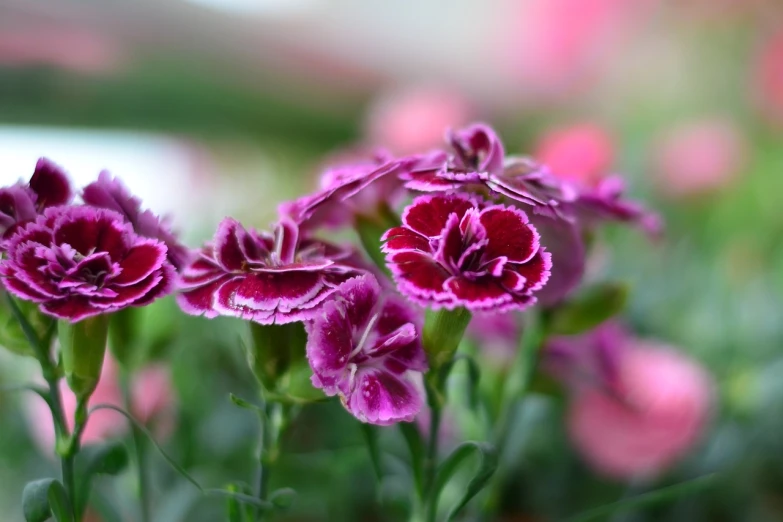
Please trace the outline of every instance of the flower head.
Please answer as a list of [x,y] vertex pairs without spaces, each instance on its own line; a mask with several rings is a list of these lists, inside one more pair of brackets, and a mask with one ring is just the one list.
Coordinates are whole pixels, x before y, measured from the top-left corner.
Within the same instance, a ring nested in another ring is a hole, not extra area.
[[33,174],[28,184],[19,182],[12,186],[0,189],[0,231],[4,240],[9,238],[16,232],[19,227],[36,219],[39,214],[49,207],[67,204],[72,199],[73,195],[69,180],[59,167],[45,158],[40,158],[37,163]]
[[529,222],[525,213],[513,207],[486,204],[479,200],[456,194],[444,195],[438,194],[417,197],[403,213],[402,226],[391,229],[382,238],[389,266],[401,292],[418,303],[434,308],[452,308],[463,306],[473,311],[500,311],[525,308],[535,302],[533,294],[547,283],[552,264],[549,254],[540,246],[538,232]]
[[426,357],[421,345],[419,318],[403,300],[393,295],[382,296],[381,289],[374,277],[365,275],[351,279],[342,285],[334,299],[329,301],[307,326],[308,337],[307,356],[314,373],[312,380],[314,386],[322,389],[329,396],[338,395],[349,412],[363,422],[386,425],[401,421],[412,421],[421,409],[423,401],[420,393],[409,374],[427,370]]
[[615,324],[608,323],[587,334],[575,337],[555,339],[546,349],[546,363],[556,376],[567,381],[575,391],[570,403],[567,421],[571,439],[587,462],[603,474],[622,479],[659,474],[684,455],[697,441],[705,426],[710,411],[712,382],[701,366],[669,347],[653,342],[635,339]]
[[226,218],[220,223],[213,242],[203,247],[198,256],[187,265],[181,274],[179,305],[186,313],[214,318],[218,315],[236,316],[263,324],[281,324],[310,319],[317,313],[319,305],[335,292],[338,286],[361,271],[348,264],[351,252],[322,241],[300,237],[300,230],[296,223],[285,219],[279,222],[273,234],[246,229],[234,219]]
[[354,216],[358,214],[374,215],[381,207],[391,201],[400,187],[400,182],[393,175],[399,168],[400,162],[392,159],[386,151],[378,150],[370,157],[353,158],[349,161],[333,164],[324,171],[320,180],[321,189],[313,194],[307,195],[295,200],[282,203],[279,207],[279,214],[303,227],[312,229],[322,226],[336,228],[351,222]]
[[163,220],[148,210],[141,211],[141,200],[131,194],[119,179],[113,178],[108,172],[104,171],[99,174],[98,180],[86,186],[83,191],[82,198],[86,204],[94,207],[110,209],[123,215],[126,221],[131,224],[136,233],[142,236],[161,240],[167,245],[169,261],[180,271],[190,257],[187,248],[180,244],[165,219]]
[[120,214],[109,210],[80,206],[49,207],[36,221],[18,230],[8,241],[7,259],[0,261],[0,274],[5,288],[17,297],[38,303],[45,313],[75,322],[90,316],[113,312],[126,307],[144,305],[172,291],[175,274],[172,266],[166,262],[167,247],[162,242],[138,236]]

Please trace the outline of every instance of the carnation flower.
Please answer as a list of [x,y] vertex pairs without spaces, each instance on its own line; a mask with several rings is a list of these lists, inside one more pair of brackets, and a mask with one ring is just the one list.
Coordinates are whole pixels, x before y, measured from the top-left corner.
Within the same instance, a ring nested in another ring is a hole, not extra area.
[[[57,165],[42,157],[37,163],[33,174],[28,184],[19,182],[12,186],[0,189],[0,230],[3,240],[6,240],[17,231],[19,227],[36,219],[39,214],[49,207],[67,204],[72,199],[73,195],[69,181],[63,171]],[[2,241],[2,247],[7,246],[6,241]]]
[[501,311],[526,308],[535,302],[534,292],[542,288],[549,278],[551,263],[550,255],[540,246],[538,233],[522,210],[502,205],[490,205],[464,195],[446,194],[419,196],[403,213],[401,226],[387,231],[383,238],[387,262],[401,292],[418,303],[433,308],[453,308],[463,306],[473,311]]
[[621,479],[629,479],[659,474],[683,456],[697,441],[707,423],[711,401],[711,380],[702,367],[670,347],[654,342],[635,339],[616,324],[608,323],[582,336],[556,338],[545,349],[546,364],[555,376],[567,382],[574,391],[567,416],[570,437],[586,461],[602,474]]
[[347,264],[352,252],[322,241],[300,237],[300,230],[296,223],[283,218],[277,225],[273,234],[246,229],[234,219],[226,218],[220,223],[213,242],[204,246],[196,258],[187,265],[181,274],[179,305],[186,313],[214,318],[219,315],[236,316],[263,324],[281,324],[310,319],[317,313],[319,305],[335,292],[338,286],[362,271]]
[[98,180],[86,186],[83,191],[82,198],[86,204],[94,207],[110,209],[123,215],[126,221],[131,224],[137,234],[162,241],[168,246],[168,259],[179,271],[186,264],[189,256],[188,249],[179,242],[166,221],[161,219],[149,210],[141,211],[141,200],[131,194],[119,179],[113,178],[106,170],[99,174]]
[[137,235],[120,214],[109,210],[80,206],[49,207],[36,221],[18,230],[8,241],[7,259],[0,261],[0,271],[5,288],[19,298],[39,303],[42,311],[56,317],[74,322],[95,315],[114,312],[128,306],[142,306],[170,292],[174,283],[175,271],[166,261],[167,247],[162,242]]
[[312,379],[313,385],[330,396],[339,395],[343,404],[350,413],[363,422],[381,425],[387,425],[402,421],[411,422],[421,409],[423,402],[420,392],[411,378],[412,373],[427,371],[426,356],[421,346],[419,320],[409,305],[395,295],[382,296],[378,282],[369,274],[349,280],[343,284],[334,298],[325,304],[322,309],[307,326],[308,337],[307,356],[314,373]]
[[377,213],[381,207],[391,201],[400,184],[399,180],[391,175],[399,169],[400,163],[389,156],[385,151],[379,150],[370,158],[353,159],[348,162],[330,166],[321,176],[321,190],[317,192],[292,201],[282,203],[279,207],[279,214],[304,227],[315,228],[322,226],[336,228],[352,221],[354,214],[372,215]]

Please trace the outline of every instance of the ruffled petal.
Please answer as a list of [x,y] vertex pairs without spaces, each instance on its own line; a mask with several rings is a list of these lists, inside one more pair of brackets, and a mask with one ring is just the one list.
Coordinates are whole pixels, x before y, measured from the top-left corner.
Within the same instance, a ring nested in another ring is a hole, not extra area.
[[382,370],[373,368],[365,368],[358,371],[355,376],[355,385],[349,396],[344,399],[345,405],[349,412],[362,422],[380,425],[389,425],[399,422],[411,422],[421,409],[423,404],[422,396],[413,383],[404,378]]

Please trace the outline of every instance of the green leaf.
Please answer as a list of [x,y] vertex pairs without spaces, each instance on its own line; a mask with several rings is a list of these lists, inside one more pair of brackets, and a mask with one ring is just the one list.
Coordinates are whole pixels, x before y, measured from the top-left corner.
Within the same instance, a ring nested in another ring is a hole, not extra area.
[[443,462],[439,467],[436,476],[433,494],[431,498],[433,505],[430,509],[436,509],[439,496],[444,488],[463,464],[474,455],[479,458],[479,465],[474,474],[460,500],[449,512],[446,520],[451,521],[455,519],[471,499],[485,487],[497,468],[498,463],[497,454],[493,446],[485,442],[468,441],[457,447]]
[[359,423],[359,427],[363,434],[370,458],[373,469],[378,483],[382,482],[383,474],[381,463],[380,449],[378,443],[378,429],[373,425],[365,423]]
[[480,375],[480,369],[477,363],[472,357],[463,354],[459,354],[449,363],[439,370],[444,374],[440,377],[443,383],[458,361],[464,361],[467,368],[468,380],[468,403],[473,412],[478,408],[478,398]]
[[[244,504],[232,496],[227,497],[227,514],[228,522],[251,522],[253,519],[253,515],[248,505]],[[252,493],[250,487],[243,483],[232,483],[226,486],[226,490],[233,495],[234,494],[250,495]]]
[[590,330],[596,326],[620,312],[626,305],[628,293],[627,285],[616,283],[603,283],[587,288],[565,303],[551,310],[548,318],[547,329],[547,334],[575,335]]
[[269,495],[268,500],[279,510],[283,510],[287,509],[291,506],[296,495],[296,491],[291,488],[282,488],[277,490],[276,490]]
[[128,450],[122,442],[111,442],[95,446],[85,446],[80,451],[80,455],[85,463],[85,472],[92,474],[118,475],[128,468],[129,460]]
[[399,224],[394,222],[386,223],[379,219],[374,219],[360,215],[356,217],[356,230],[359,236],[363,248],[370,258],[381,270],[390,275],[385,259],[385,255],[381,250],[382,243],[380,239],[387,230]]
[[77,512],[81,513],[86,506],[89,499],[93,479],[96,474],[117,475],[127,469],[129,462],[127,448],[120,442],[110,442],[104,444],[83,446],[79,451],[79,459],[81,480],[78,486],[76,496],[76,503]]
[[683,496],[696,493],[713,486],[718,476],[717,474],[710,474],[664,488],[621,500],[610,504],[591,509],[568,519],[567,522],[589,522],[595,520],[605,519],[614,514],[669,502]]
[[44,522],[52,517],[58,522],[73,522],[73,512],[64,487],[58,480],[47,478],[28,483],[24,488],[22,504],[24,516],[27,522]]
[[411,457],[411,467],[415,486],[420,497],[423,490],[423,464],[425,456],[425,449],[421,434],[415,423],[411,422],[400,422],[398,425],[408,447]]

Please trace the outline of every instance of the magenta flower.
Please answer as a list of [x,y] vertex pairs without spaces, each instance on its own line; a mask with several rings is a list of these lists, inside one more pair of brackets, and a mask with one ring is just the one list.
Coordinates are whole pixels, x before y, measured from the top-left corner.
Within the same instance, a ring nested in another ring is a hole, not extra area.
[[339,395],[343,404],[350,413],[363,422],[381,425],[387,425],[402,421],[411,422],[422,408],[423,400],[412,378],[413,373],[427,371],[426,356],[421,346],[419,319],[408,304],[396,296],[382,296],[380,287],[374,277],[365,275],[350,280],[343,284],[335,298],[329,301],[307,326],[308,337],[307,356],[314,373],[312,380],[314,386],[322,389],[329,396]]
[[113,178],[106,170],[99,174],[98,180],[86,186],[83,191],[82,198],[87,205],[99,208],[106,208],[122,214],[127,222],[131,224],[137,234],[162,241],[168,246],[168,260],[174,265],[177,270],[181,270],[187,262],[190,255],[188,249],[181,244],[166,222],[148,210],[141,211],[141,200],[131,195],[128,190],[119,179]]
[[166,261],[167,247],[161,242],[136,235],[120,214],[108,210],[79,206],[61,206],[47,209],[36,221],[20,229],[8,241],[7,258],[0,262],[0,273],[5,288],[19,298],[39,303],[42,311],[59,318],[75,322],[90,316],[117,311],[128,306],[142,306],[170,292],[173,286],[175,274],[173,267]]
[[219,315],[236,316],[263,324],[281,324],[310,319],[318,312],[318,306],[334,293],[340,284],[362,272],[348,264],[352,252],[318,240],[300,238],[298,225],[289,220],[282,220],[276,227],[274,235],[245,229],[234,219],[226,218],[220,224],[212,243],[208,243],[181,273],[179,305],[186,313],[214,318]]
[[403,224],[386,232],[382,239],[385,243],[383,247],[389,267],[401,292],[418,303],[433,308],[452,308],[463,306],[473,311],[501,311],[526,308],[535,302],[534,293],[542,288],[548,280],[552,263],[549,255],[539,243],[539,234],[529,222],[525,213],[515,208],[501,205],[489,205],[467,196],[455,194],[443,195],[418,196],[402,215]]
[[321,190],[292,201],[282,203],[279,207],[279,214],[306,228],[317,228],[321,226],[336,228],[351,222],[355,215],[374,215],[384,206],[393,201],[401,186],[400,181],[393,175],[400,168],[400,162],[392,159],[385,151],[377,151],[371,158],[354,159],[348,162],[334,165],[326,169],[320,178]]
[[0,231],[4,240],[8,239],[22,226],[36,219],[39,214],[49,207],[67,204],[73,198],[73,193],[67,177],[59,167],[45,158],[40,158],[37,163],[33,174],[28,184],[19,182],[12,186],[0,189]]

